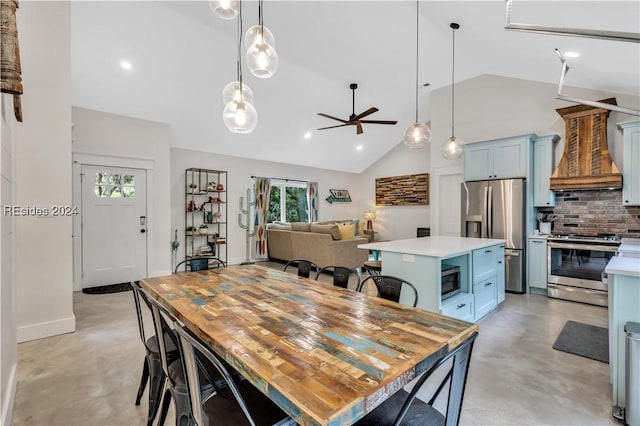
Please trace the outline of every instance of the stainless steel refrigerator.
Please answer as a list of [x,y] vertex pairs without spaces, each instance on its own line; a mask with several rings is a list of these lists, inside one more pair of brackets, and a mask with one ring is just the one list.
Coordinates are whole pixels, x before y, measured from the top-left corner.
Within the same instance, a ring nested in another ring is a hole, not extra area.
[[519,293],[524,293],[526,288],[525,257],[525,218],[526,212],[525,179],[506,179],[488,181],[462,182],[461,219],[461,235],[467,237],[495,238],[505,240],[505,286],[507,291]]

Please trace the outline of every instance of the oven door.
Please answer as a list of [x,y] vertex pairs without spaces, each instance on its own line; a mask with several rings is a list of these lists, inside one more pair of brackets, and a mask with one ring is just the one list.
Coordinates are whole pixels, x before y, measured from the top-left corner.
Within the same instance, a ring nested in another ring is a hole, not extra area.
[[548,244],[548,282],[552,284],[558,284],[595,290],[607,291],[607,285],[601,281],[607,264],[617,251],[617,247],[604,245],[563,242],[550,242]]

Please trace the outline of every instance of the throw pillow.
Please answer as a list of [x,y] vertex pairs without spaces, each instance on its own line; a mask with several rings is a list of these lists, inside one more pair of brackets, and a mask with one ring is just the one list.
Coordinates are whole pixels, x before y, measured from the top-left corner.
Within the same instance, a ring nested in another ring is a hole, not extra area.
[[341,240],[341,235],[337,225],[333,225],[327,224],[328,225],[316,224],[312,224],[310,228],[310,232],[329,234],[331,235],[333,240]]
[[354,236],[356,236],[360,234],[360,224],[359,220],[353,220],[354,230]]
[[358,233],[359,235],[363,235],[365,234],[364,229],[365,223],[363,222],[359,222],[358,227]]
[[291,224],[291,229],[292,231],[309,232],[311,223],[301,222],[295,222]]
[[338,227],[341,237],[341,239],[346,239],[353,238],[354,236],[355,229],[354,224],[345,224],[338,226]]

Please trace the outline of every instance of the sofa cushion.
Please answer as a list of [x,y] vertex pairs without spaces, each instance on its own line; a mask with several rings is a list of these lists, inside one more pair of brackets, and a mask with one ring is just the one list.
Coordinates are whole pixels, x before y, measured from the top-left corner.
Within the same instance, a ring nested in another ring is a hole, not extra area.
[[292,223],[291,224],[291,230],[294,231],[305,232],[309,232],[311,224],[310,223],[302,222],[294,222]]
[[273,223],[268,223],[266,227],[266,229],[283,230],[291,230],[292,228],[293,227],[289,224]]
[[337,225],[333,224],[328,224],[324,225],[318,224],[311,224],[310,228],[310,232],[319,233],[330,234],[334,240],[341,240],[341,234],[339,230]]
[[353,223],[349,224],[342,224],[338,226],[339,232],[340,230],[341,239],[344,239],[353,238],[355,233],[355,227]]

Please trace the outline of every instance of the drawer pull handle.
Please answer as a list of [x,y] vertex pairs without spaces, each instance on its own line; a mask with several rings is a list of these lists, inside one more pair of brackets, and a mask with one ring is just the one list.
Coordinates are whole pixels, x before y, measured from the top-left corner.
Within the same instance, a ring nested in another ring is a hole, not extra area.
[[487,287],[493,284],[492,282],[487,282],[489,283],[485,283],[485,287]]
[[537,244],[541,244],[544,242],[540,241],[532,241],[532,243]]
[[485,250],[485,253],[490,253],[493,251],[491,250]]
[[462,307],[466,306],[466,303],[462,303],[456,306],[458,307],[455,308],[459,309],[464,308]]

